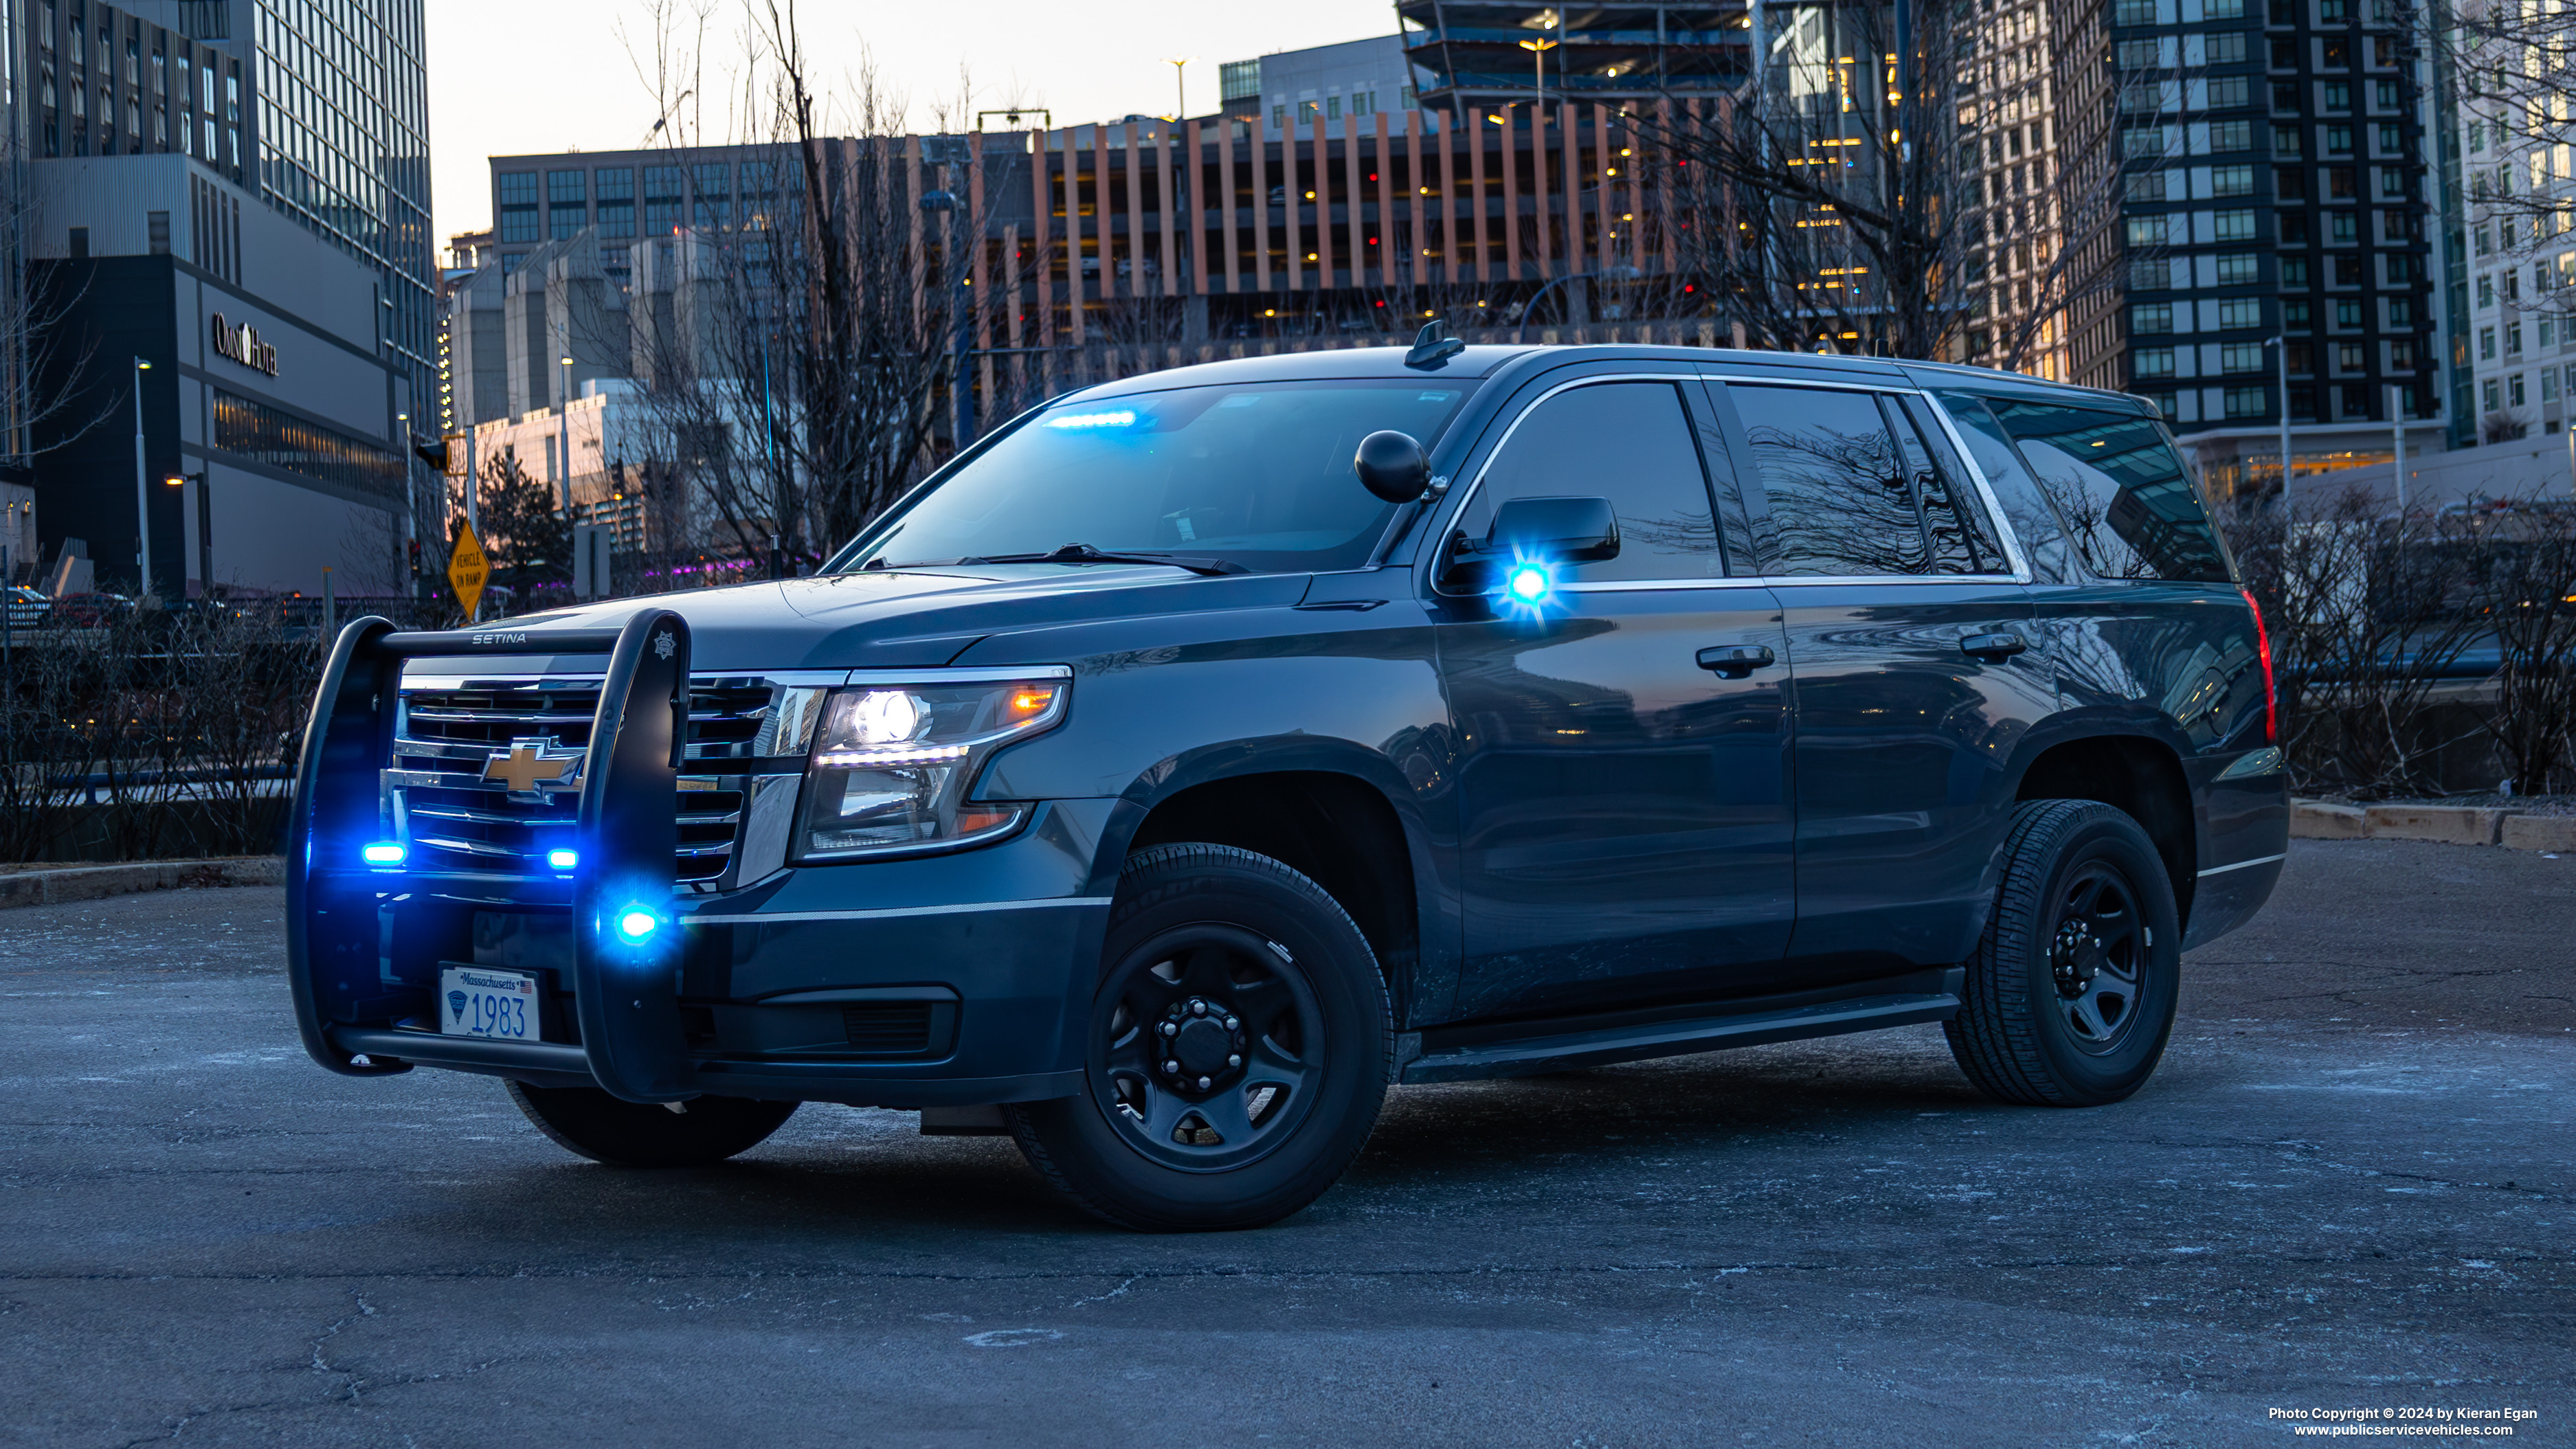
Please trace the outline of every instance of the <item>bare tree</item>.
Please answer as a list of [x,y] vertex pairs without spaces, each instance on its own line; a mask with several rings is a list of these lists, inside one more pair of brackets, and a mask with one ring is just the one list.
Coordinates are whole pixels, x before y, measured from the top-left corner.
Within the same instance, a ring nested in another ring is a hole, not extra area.
[[[960,340],[972,369],[972,339],[993,330],[974,277],[981,251],[987,292],[1015,293],[1017,258],[995,255],[978,198],[990,187],[1029,184],[1019,151],[975,154],[963,133],[904,139],[905,103],[863,62],[841,95],[826,95],[813,72],[793,0],[743,0],[748,66],[743,83],[743,215],[673,238],[668,325],[638,312],[635,349],[642,402],[651,419],[654,476],[686,489],[702,540],[738,557],[817,563],[958,445]],[[666,57],[694,53],[680,43],[662,47],[654,76],[668,114],[705,89],[700,67],[672,65]]]
[[2523,503],[2476,520],[2484,547],[2477,549],[2473,596],[2499,647],[2498,699],[2486,718],[2513,791],[2538,795],[2576,784],[2576,670],[2576,582],[2576,516],[2563,507]]

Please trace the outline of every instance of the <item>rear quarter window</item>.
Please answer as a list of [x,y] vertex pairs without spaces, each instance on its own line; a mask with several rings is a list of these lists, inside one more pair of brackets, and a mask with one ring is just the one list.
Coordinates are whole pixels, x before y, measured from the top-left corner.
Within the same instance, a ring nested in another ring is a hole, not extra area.
[[2203,502],[2170,441],[2155,421],[2143,416],[2024,399],[1988,397],[1986,403],[2069,528],[2087,567],[2104,578],[2219,583],[2232,581],[2227,559]]

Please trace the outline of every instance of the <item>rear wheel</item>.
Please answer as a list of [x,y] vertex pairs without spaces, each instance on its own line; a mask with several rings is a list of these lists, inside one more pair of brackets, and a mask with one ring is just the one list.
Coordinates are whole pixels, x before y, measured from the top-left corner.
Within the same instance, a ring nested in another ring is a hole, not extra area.
[[1975,958],[1969,963],[1962,1009],[1944,1028],[1955,1058],[1977,1087],[2001,1101],[2036,1105],[2091,1106],[2122,1100],[2143,1085],[2156,1068],[2170,1035],[2178,992],[2181,933],[2171,883],[2152,842],[2133,818],[2114,807],[2090,801],[2048,800],[2019,805],[2007,834],[2000,894]]
[[700,1166],[725,1160],[763,1142],[794,1113],[799,1103],[706,1095],[670,1105],[625,1102],[598,1088],[541,1088],[510,1080],[506,1085],[511,1099],[539,1130],[561,1147],[592,1160],[619,1166],[658,1168]]
[[1384,1098],[1392,1057],[1390,1006],[1374,955],[1344,910],[1313,881],[1278,861],[1229,847],[1187,843],[1140,851],[1124,869],[1104,948],[1105,970],[1091,1006],[1082,1096],[1006,1106],[1005,1117],[1030,1164],[1078,1205],[1115,1224],[1151,1232],[1258,1227],[1299,1210],[1327,1190],[1365,1143]]

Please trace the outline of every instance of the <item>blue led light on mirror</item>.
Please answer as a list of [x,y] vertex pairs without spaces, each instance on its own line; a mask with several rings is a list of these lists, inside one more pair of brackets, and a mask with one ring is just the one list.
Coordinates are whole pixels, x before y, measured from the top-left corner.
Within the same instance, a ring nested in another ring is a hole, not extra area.
[[1505,589],[1510,598],[1519,603],[1534,606],[1545,602],[1554,590],[1549,570],[1544,564],[1533,562],[1520,562],[1509,568],[1505,578]]

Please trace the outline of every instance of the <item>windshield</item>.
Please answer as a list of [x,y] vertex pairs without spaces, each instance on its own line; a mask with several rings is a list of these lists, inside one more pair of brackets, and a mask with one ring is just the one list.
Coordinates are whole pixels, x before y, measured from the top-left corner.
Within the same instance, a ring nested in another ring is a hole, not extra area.
[[1199,387],[1061,405],[1018,429],[886,524],[842,566],[879,568],[1044,554],[1075,544],[1106,553],[1154,553],[1229,563],[1257,572],[1317,571],[1364,565],[1393,511],[1358,482],[1352,463],[1360,438],[1380,429],[1402,430],[1430,446],[1466,391],[1390,380]]

